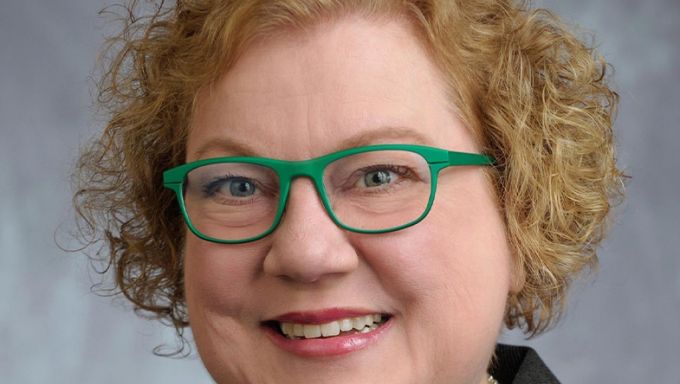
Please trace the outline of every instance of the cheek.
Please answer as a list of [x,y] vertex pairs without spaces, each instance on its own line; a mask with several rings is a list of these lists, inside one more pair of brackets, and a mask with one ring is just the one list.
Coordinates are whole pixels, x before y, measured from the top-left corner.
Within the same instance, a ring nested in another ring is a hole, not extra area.
[[251,282],[257,274],[258,249],[252,245],[246,246],[222,245],[201,240],[188,233],[185,249],[185,287],[190,316],[195,317],[199,312],[205,315],[229,316],[243,311],[244,305],[250,298],[252,291],[249,287]]
[[449,359],[448,365],[455,363],[460,367],[484,363],[486,352],[490,354],[501,326],[509,287],[510,254],[505,235],[505,227],[492,194],[482,188],[485,184],[467,183],[465,187],[444,186],[438,190],[437,198],[428,217],[417,225],[405,230],[379,236],[362,238],[359,250],[389,295],[395,299],[397,310],[404,318],[407,337],[413,350],[421,350],[423,355],[436,351],[435,356],[423,357],[423,361],[437,361]]
[[254,246],[225,246],[203,241],[188,233],[185,248],[185,291],[191,329],[201,358],[211,374],[219,382],[246,382],[245,377],[257,377],[257,370],[253,370],[253,361],[258,361],[258,343],[249,336],[257,316],[253,308],[253,276],[257,275],[257,256],[259,251]]
[[381,281],[394,292],[399,292],[400,299],[418,302],[423,297],[441,296],[453,302],[454,306],[473,305],[487,302],[494,296],[505,300],[509,285],[511,258],[501,214],[491,193],[473,183],[463,186],[444,186],[438,190],[438,195],[429,214],[421,223],[404,230],[374,237],[366,237],[359,245],[359,250]]

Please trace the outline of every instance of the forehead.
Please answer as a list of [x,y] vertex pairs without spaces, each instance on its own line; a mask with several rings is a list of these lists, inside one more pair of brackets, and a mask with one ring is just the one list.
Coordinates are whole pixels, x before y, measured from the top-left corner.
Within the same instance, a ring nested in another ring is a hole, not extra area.
[[209,157],[243,154],[290,159],[312,158],[350,145],[386,142],[415,142],[472,151],[472,141],[456,115],[445,91],[444,80],[410,26],[406,21],[393,19],[374,20],[348,16],[338,20],[321,22],[308,30],[283,33],[274,38],[261,39],[246,50],[233,67],[212,85],[201,91],[189,136],[187,152],[189,161]]

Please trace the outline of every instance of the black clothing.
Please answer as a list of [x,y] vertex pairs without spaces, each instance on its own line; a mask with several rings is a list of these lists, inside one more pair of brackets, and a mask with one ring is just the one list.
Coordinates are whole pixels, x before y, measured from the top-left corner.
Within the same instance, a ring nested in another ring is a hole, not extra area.
[[501,344],[497,344],[495,351],[495,358],[491,367],[490,374],[501,384],[559,384],[558,380],[543,362],[535,351],[528,347],[514,346]]

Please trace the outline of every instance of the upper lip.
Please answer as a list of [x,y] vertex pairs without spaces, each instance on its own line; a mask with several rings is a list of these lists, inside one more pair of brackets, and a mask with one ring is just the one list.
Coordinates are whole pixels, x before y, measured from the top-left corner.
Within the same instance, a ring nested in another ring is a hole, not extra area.
[[316,324],[322,324],[341,319],[383,313],[378,310],[351,308],[328,308],[325,309],[309,311],[289,312],[268,320],[269,321],[277,321],[283,323]]

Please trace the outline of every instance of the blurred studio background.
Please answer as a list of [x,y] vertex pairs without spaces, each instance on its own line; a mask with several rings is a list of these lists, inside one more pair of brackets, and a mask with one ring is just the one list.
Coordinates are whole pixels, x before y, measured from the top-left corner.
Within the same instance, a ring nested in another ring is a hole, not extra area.
[[[54,243],[55,230],[73,225],[69,179],[79,146],[103,126],[93,115],[91,74],[101,44],[114,25],[97,14],[110,0],[1,0],[0,13],[0,383],[208,383],[212,382],[195,354],[182,360],[154,356],[151,349],[160,344],[174,345],[174,332],[158,324],[135,317],[124,300],[95,296],[89,288],[102,278],[92,272],[85,255],[64,253]],[[622,99],[616,127],[619,164],[632,177],[628,185],[626,202],[618,209],[610,237],[600,251],[601,267],[597,277],[580,283],[571,294],[568,312],[555,330],[526,342],[519,333],[506,332],[502,340],[533,346],[563,383],[678,383],[680,332],[680,160],[680,0],[547,0],[535,2],[535,6],[552,9],[570,23],[594,34],[601,53],[616,67],[615,82]]]

